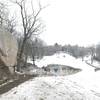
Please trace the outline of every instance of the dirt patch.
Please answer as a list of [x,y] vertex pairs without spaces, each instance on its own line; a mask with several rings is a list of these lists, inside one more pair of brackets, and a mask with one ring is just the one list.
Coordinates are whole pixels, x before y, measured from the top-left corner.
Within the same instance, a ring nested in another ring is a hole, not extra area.
[[6,92],[7,92],[13,88],[18,86],[20,84],[28,80],[34,78],[32,77],[36,77],[32,75],[20,75],[18,79],[11,81],[13,82],[8,82],[6,85],[5,83],[0,86],[0,95]]

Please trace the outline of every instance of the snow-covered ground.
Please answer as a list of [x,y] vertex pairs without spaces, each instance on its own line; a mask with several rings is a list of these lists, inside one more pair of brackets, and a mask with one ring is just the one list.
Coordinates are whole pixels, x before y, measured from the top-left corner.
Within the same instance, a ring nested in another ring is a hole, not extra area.
[[[92,63],[92,65],[96,67],[96,68],[100,68],[100,62],[99,62],[94,59]],[[91,55],[89,55],[85,57],[84,56],[84,60],[91,64]]]
[[49,64],[58,64],[71,66],[75,68],[81,68],[83,70],[87,70],[85,71],[90,70],[95,70],[93,68],[86,66],[88,65],[83,62],[82,61],[81,59],[77,59],[68,54],[64,53],[57,53],[52,56],[45,56],[43,59],[39,60],[36,61],[36,65],[39,67],[47,66]]
[[0,96],[0,100],[100,100],[100,71],[96,72],[95,73],[94,68],[88,65],[84,62],[81,61],[81,59],[76,59],[69,55],[68,54],[60,53],[61,54],[56,54],[52,56],[48,57],[45,57],[39,61],[39,59],[36,63],[39,67],[45,66],[48,64],[58,64],[69,65],[76,68],[81,68],[82,70],[82,71],[76,74],[75,74],[68,76],[60,76],[54,77],[56,76],[46,77],[38,77],[30,80],[22,84],[17,87],[14,88],[8,92]]

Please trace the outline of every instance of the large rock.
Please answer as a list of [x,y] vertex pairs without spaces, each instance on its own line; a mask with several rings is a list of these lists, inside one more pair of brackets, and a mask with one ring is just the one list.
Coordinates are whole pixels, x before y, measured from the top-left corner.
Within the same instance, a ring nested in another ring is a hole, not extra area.
[[10,32],[6,31],[5,29],[0,27],[0,59],[4,64],[4,65],[9,67],[10,71],[13,72],[13,69],[12,69],[15,64],[16,64],[17,58],[17,53],[18,49],[17,40],[12,36]]

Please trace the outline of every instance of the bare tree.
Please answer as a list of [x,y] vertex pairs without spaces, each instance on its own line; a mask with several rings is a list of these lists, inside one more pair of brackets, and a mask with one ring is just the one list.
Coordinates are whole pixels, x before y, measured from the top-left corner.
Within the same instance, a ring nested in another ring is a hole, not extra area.
[[5,28],[11,33],[15,32],[16,24],[15,18],[13,17],[6,19],[6,24]]
[[38,6],[39,4],[39,9],[37,10],[36,11],[33,7],[33,3],[31,3],[32,13],[30,14],[28,13],[26,5],[26,0],[22,0],[19,2],[17,1],[13,3],[17,4],[20,9],[20,14],[22,21],[21,19],[22,23],[23,31],[24,34],[21,46],[20,51],[18,57],[18,64],[20,67],[20,62],[21,62],[24,50],[25,46],[26,43],[29,38],[33,36],[31,35],[38,35],[40,32],[41,28],[44,28],[42,27],[43,25],[41,22],[39,17],[40,13],[44,7],[41,7],[41,5],[39,2]]
[[8,6],[4,3],[0,2],[0,26],[5,28],[6,29],[11,33],[13,33],[15,30],[16,25],[15,18],[13,17],[9,17],[10,11],[9,13]]
[[7,11],[6,5],[5,4],[0,2],[0,25],[2,26],[3,25],[6,18],[8,14]]
[[92,46],[90,47],[89,47],[91,58],[91,63],[92,65],[94,60],[95,54],[95,50],[96,52],[95,47],[96,46]]
[[25,62],[24,67],[26,65],[27,61],[28,58],[32,59],[33,63],[34,66],[35,64],[36,59],[41,58],[43,55],[43,51],[44,41],[38,38],[34,38],[36,39],[28,39],[28,40],[25,45],[24,56]]

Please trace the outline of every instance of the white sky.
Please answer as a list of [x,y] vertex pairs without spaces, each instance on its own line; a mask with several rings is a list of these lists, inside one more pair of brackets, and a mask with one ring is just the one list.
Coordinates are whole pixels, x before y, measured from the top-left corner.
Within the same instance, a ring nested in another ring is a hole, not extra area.
[[47,43],[48,44],[55,44],[53,43],[57,42],[61,44],[72,44],[86,45],[96,44],[96,43],[100,42],[100,0],[46,0],[44,1],[49,1],[50,6],[46,8],[43,12],[43,19],[45,22],[46,26],[46,30],[45,32],[41,34],[42,39],[44,39]]
[[[46,43],[50,45],[56,43],[56,42],[60,44],[70,44],[75,45],[75,44],[87,46],[88,45],[96,44],[96,43],[100,42],[100,0],[40,0],[44,6],[49,4],[49,6],[43,10],[41,15],[43,20],[44,20],[44,24],[46,25],[46,31],[43,32],[40,36]],[[14,13],[18,13],[18,11],[17,11]],[[11,9],[9,10],[13,10],[13,11],[15,10]],[[1,1],[3,1],[4,0],[0,0]]]

